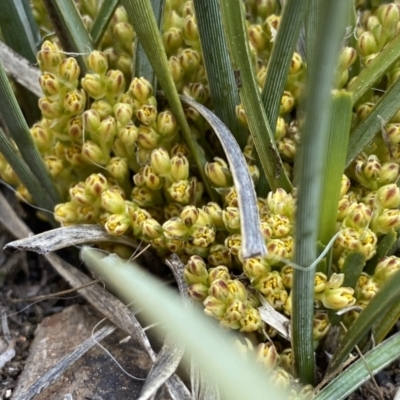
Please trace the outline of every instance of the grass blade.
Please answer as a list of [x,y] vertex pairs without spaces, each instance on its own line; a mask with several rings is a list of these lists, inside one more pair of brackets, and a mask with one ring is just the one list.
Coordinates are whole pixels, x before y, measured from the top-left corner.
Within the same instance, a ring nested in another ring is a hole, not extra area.
[[236,399],[257,400],[264,398],[266,393],[274,399],[287,399],[288,393],[283,393],[275,388],[264,371],[257,367],[254,361],[246,362],[239,354],[232,350],[233,342],[233,336],[226,334],[221,341],[222,331],[199,310],[195,308],[186,313],[181,300],[171,289],[161,285],[153,278],[138,267],[119,260],[114,255],[102,259],[99,253],[85,247],[81,253],[82,259],[92,271],[106,282],[107,286],[116,290],[123,301],[129,303],[134,301],[144,309],[143,316],[162,322],[154,329],[161,329],[162,324],[172,333],[177,342],[184,344],[205,371],[218,382],[222,398],[234,400]]
[[378,133],[382,126],[382,121],[389,121],[392,117],[399,109],[399,104],[398,100],[400,96],[400,80],[396,80],[387,90],[383,96],[379,99],[369,114],[355,128],[350,136],[346,164],[346,169],[357,156],[374,137],[375,134]]
[[72,0],[42,0],[45,6],[56,32],[57,36],[60,41],[64,51],[69,52],[76,53],[76,57],[80,67],[83,76],[87,71],[85,56],[93,50],[92,42],[79,14]]
[[352,324],[342,340],[341,345],[334,354],[328,369],[328,373],[332,372],[339,368],[346,359],[355,346],[363,339],[374,325],[380,316],[386,315],[387,310],[400,301],[400,271],[392,275],[390,279],[383,284],[378,292],[370,301],[363,311],[359,315],[356,321]]
[[353,102],[356,103],[368,90],[372,88],[374,84],[380,80],[387,71],[393,67],[396,62],[400,59],[400,36],[398,36],[393,40],[387,44],[377,57],[366,67],[362,69],[359,75],[351,83],[347,88],[347,90],[353,92]]
[[0,150],[3,156],[16,174],[24,186],[26,187],[38,206],[47,210],[52,211],[54,205],[46,194],[39,182],[33,174],[28,165],[17,155],[15,150],[12,146],[2,129],[0,127]]
[[324,179],[321,198],[322,200],[321,217],[319,223],[319,240],[323,245],[327,245],[335,233],[337,211],[340,194],[340,190],[343,172],[344,173],[348,140],[352,117],[352,95],[341,90],[340,92],[334,92],[333,98],[332,111],[329,135],[323,175]]
[[[143,77],[153,84],[152,85],[155,89],[157,86],[157,79],[154,73],[152,66],[149,61],[144,50],[143,45],[139,42],[137,42],[136,49],[135,62],[134,75],[138,77]],[[163,11],[165,4],[165,0],[151,0],[152,7],[159,30],[161,32],[161,26],[163,18]]]
[[[323,168],[327,151],[331,117],[332,103],[331,89],[333,84],[336,61],[345,29],[347,18],[348,4],[347,0],[337,0],[322,3],[318,21],[318,33],[313,54],[313,58],[310,62],[305,125],[302,131],[302,139],[296,163],[298,188],[298,196],[295,229],[295,244],[294,263],[303,266],[310,266],[317,257],[317,240],[321,207],[322,203],[321,198],[324,181]],[[292,325],[293,339],[293,345],[297,367],[300,378],[303,383],[312,383],[314,379],[314,355],[312,332],[312,322],[314,314],[314,278],[315,270],[295,270],[292,293],[293,297]]]
[[92,38],[93,42],[94,48],[98,48],[105,32],[119,3],[119,0],[109,0],[103,2],[101,6],[91,29],[90,34]]
[[355,362],[337,377],[331,381],[328,385],[313,398],[315,400],[328,400],[335,399],[340,400],[346,398],[365,382],[370,379],[370,372],[376,374],[398,358],[399,354],[398,350],[400,346],[400,333],[397,333],[390,338],[367,353],[365,354],[363,359],[360,359]]
[[121,4],[125,7],[129,19],[136,33],[146,52],[147,57],[150,62],[172,110],[181,128],[182,135],[188,146],[209,196],[214,200],[218,198],[216,193],[211,187],[204,171],[206,161],[201,152],[198,144],[192,134],[185,115],[173,80],[168,67],[167,58],[159,32],[157,22],[153,13],[150,1],[142,0],[131,1],[127,0],[121,0]]
[[55,204],[60,203],[60,198],[58,193],[38,151],[34,143],[28,126],[19,107],[2,65],[0,64],[0,111],[9,131],[19,150],[25,162],[29,165],[31,170],[43,187],[49,200],[47,204],[51,204],[50,210],[52,210]]
[[235,108],[240,102],[232,66],[228,52],[218,5],[218,0],[210,0],[206,2],[202,0],[193,0],[194,5],[203,54],[203,59],[207,74],[214,111],[217,116],[224,122],[232,133],[241,148],[246,144],[247,136],[247,132],[240,124],[235,113]]
[[283,10],[278,31],[275,40],[268,66],[265,83],[261,95],[267,118],[274,133],[275,132],[276,122],[278,117],[281,99],[285,86],[293,55],[307,8],[309,0],[297,0],[293,1],[288,1]]
[[282,165],[282,162],[275,144],[273,132],[261,102],[261,98],[251,65],[244,20],[242,13],[242,2],[239,0],[221,0],[220,4],[225,33],[235,73],[237,77],[240,96],[242,102],[246,113],[248,123],[263,170],[271,190],[282,188],[290,193],[292,186]]

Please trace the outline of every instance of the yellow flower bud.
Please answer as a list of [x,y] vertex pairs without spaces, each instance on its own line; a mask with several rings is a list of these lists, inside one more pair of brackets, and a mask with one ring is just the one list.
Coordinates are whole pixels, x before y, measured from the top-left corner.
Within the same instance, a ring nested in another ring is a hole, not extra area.
[[240,233],[240,227],[241,229],[240,220],[240,213],[238,208],[236,207],[227,207],[226,209],[222,211],[222,219],[226,229],[229,233]]
[[38,104],[44,118],[51,120],[58,118],[60,118],[63,114],[63,107],[59,100],[52,101],[50,98],[45,97],[39,99],[39,103]]
[[279,355],[279,367],[283,368],[286,371],[292,374],[294,373],[294,356],[292,348],[285,348]]
[[265,295],[271,294],[278,290],[280,290],[284,288],[283,284],[282,279],[278,271],[272,271],[265,274],[259,277],[252,282],[252,286],[258,290]]
[[151,154],[151,166],[153,171],[157,174],[161,176],[169,175],[170,170],[171,166],[171,160],[167,150],[166,150],[162,148],[158,148],[158,149],[153,150]]
[[211,246],[210,251],[208,257],[208,262],[215,267],[217,267],[221,265],[224,265],[230,267],[232,262],[232,258],[229,249],[223,245],[219,244],[218,244]]
[[254,258],[247,259],[243,261],[243,270],[248,278],[249,278],[252,283],[255,279],[256,279],[266,275],[270,272],[271,272],[271,268],[269,264],[265,258],[258,257],[254,257]]
[[157,131],[163,138],[170,139],[174,137],[178,131],[178,125],[176,119],[172,113],[171,111],[167,110],[158,114],[157,119]]
[[178,57],[180,66],[181,66],[184,71],[189,74],[194,73],[197,69],[199,67],[201,58],[198,52],[192,49],[188,48],[182,51]]
[[78,64],[75,58],[71,57],[69,57],[61,61],[59,68],[59,72],[58,74],[60,78],[69,83],[72,84],[72,87],[76,87],[78,83],[78,79],[80,74],[80,69]]
[[321,272],[316,272],[314,279],[314,293],[319,293],[323,292],[326,288],[326,285],[328,280],[326,275]]
[[111,146],[111,145],[114,140],[117,130],[117,124],[115,118],[108,116],[101,121],[98,127],[96,136],[99,141],[99,142],[103,143],[107,146]]
[[178,57],[173,56],[169,58],[168,63],[169,70],[171,74],[175,84],[176,85],[178,90],[180,90],[183,86],[183,79],[185,74],[183,69],[180,64]]
[[54,217],[56,221],[64,225],[69,225],[73,224],[78,223],[77,207],[76,203],[72,202],[67,202],[65,203],[58,204],[55,206],[54,213]]
[[199,226],[192,231],[189,238],[188,239],[189,243],[197,247],[202,247],[204,248],[209,246],[214,242],[215,238],[215,230],[213,227],[209,226]]
[[197,221],[199,217],[199,210],[194,206],[190,205],[183,208],[180,213],[180,218],[183,223],[186,227],[192,227]]
[[83,91],[76,90],[72,90],[74,91],[67,92],[67,93],[64,99],[63,104],[64,109],[68,114],[73,115],[79,114],[82,113],[85,108],[86,104],[86,93],[82,90]]
[[327,334],[331,326],[328,315],[324,313],[319,313],[314,316],[313,321],[313,340],[320,340],[324,338]]
[[283,115],[289,113],[293,108],[295,104],[295,100],[291,93],[288,91],[284,91],[284,92],[281,99],[280,110],[280,115]]
[[213,296],[208,296],[204,301],[203,303],[204,307],[204,313],[209,316],[217,319],[221,319],[224,315],[226,311],[227,307],[226,303],[225,302],[218,299]]
[[105,166],[108,164],[109,160],[109,156],[108,154],[104,154],[103,150],[95,143],[91,141],[86,141],[82,146],[82,155],[87,162],[100,165]]
[[391,277],[394,273],[400,270],[400,258],[393,256],[386,256],[381,259],[376,266],[373,278],[376,282],[381,284]]
[[142,78],[134,78],[131,83],[129,87],[129,90],[131,94],[132,94],[134,98],[144,103],[153,95],[153,88],[151,84],[145,78],[141,77]]
[[274,368],[277,364],[279,360],[279,354],[276,348],[272,342],[268,342],[266,343],[260,343],[255,350],[256,362],[269,370]]
[[59,65],[64,57],[59,48],[57,44],[53,43],[46,39],[43,43],[39,52],[37,56],[39,67],[42,71],[46,71],[51,72],[57,74]]
[[281,270],[280,274],[281,274],[283,286],[287,289],[291,289],[293,284],[293,267],[289,266],[290,265],[285,265]]
[[206,214],[208,214],[213,224],[216,228],[218,230],[226,229],[222,218],[222,208],[218,205],[219,204],[214,202],[210,202],[206,204],[208,205],[203,206],[202,208]]
[[105,95],[105,79],[97,74],[86,74],[84,78],[82,78],[81,83],[82,86],[91,98],[98,100],[104,97]]
[[355,229],[361,229],[366,228],[369,224],[371,220],[372,213],[370,208],[363,203],[359,203],[353,207],[349,211],[343,222],[344,225]]
[[396,209],[386,209],[373,215],[371,222],[371,230],[377,234],[386,234],[392,231],[392,230],[396,231],[396,230],[400,229],[400,210]]
[[236,256],[238,255],[240,250],[241,250],[241,235],[239,234],[232,234],[226,238],[224,243],[227,248],[228,248],[232,255]]
[[242,332],[254,332],[259,330],[262,328],[263,324],[261,317],[257,309],[256,309],[252,307],[248,307],[246,310],[245,317],[239,321],[241,325],[240,330]]
[[180,181],[184,181],[188,179],[189,177],[189,162],[187,158],[185,156],[181,155],[177,155],[171,158],[171,160],[170,176],[175,182]]
[[247,115],[242,104],[240,104],[235,107],[235,113],[238,120],[244,127],[248,127]]
[[94,102],[93,101],[91,108],[96,111],[97,111],[101,119],[105,118],[112,115],[113,111],[111,104],[110,104],[106,101],[102,100],[98,100]]
[[114,214],[123,214],[125,210],[125,200],[121,193],[119,189],[111,188],[102,192],[101,196],[101,204],[104,209],[108,212]]
[[111,214],[108,218],[104,226],[107,232],[112,235],[120,236],[126,233],[126,232],[130,227],[130,218],[122,214]]
[[97,74],[101,75],[105,75],[108,69],[108,63],[107,58],[104,53],[95,50],[90,53],[87,60],[88,65],[91,70]]
[[50,174],[53,178],[56,178],[64,169],[64,165],[62,160],[55,156],[46,156],[44,159],[45,164]]
[[37,147],[38,147],[39,151],[44,152],[50,151],[50,150],[54,144],[54,139],[53,132],[52,130],[47,128],[44,124],[39,123],[35,123],[30,130],[32,136]]
[[173,183],[172,184],[167,190],[168,193],[175,202],[182,204],[189,204],[191,196],[191,186],[189,181],[187,180],[180,180],[182,181],[177,181]]
[[97,131],[100,125],[100,115],[95,110],[91,109],[89,109],[82,114],[84,123],[85,130],[91,134],[95,134]]
[[128,49],[132,46],[135,36],[135,34],[132,27],[129,23],[125,22],[118,22],[114,27],[113,32],[117,40],[121,42],[124,46],[124,47]]
[[116,103],[113,108],[114,113],[116,120],[120,123],[122,127],[126,125],[131,121],[133,112],[132,105],[125,103]]
[[106,76],[105,85],[105,89],[108,95],[114,97],[114,98],[122,94],[125,90],[125,80],[124,76],[122,72],[118,70],[111,70],[107,72]]
[[93,174],[88,177],[85,181],[85,188],[88,192],[89,193],[98,198],[99,198],[104,190],[108,189],[108,183],[106,178],[102,174],[98,173],[97,174]]
[[171,28],[164,32],[162,36],[164,47],[168,55],[173,54],[182,46],[183,42],[183,35],[182,30],[175,27],[171,27]]
[[142,235],[145,240],[153,240],[162,236],[163,232],[163,229],[159,222],[153,218],[148,218],[142,222]]
[[385,209],[395,209],[399,208],[400,204],[400,190],[396,184],[390,184],[380,187],[376,194],[374,204],[376,208],[380,210]]
[[188,237],[189,233],[189,230],[182,222],[179,217],[174,217],[176,218],[172,218],[164,223],[162,227],[163,227],[164,232],[163,233],[164,237],[168,239],[175,239],[184,240]]
[[218,188],[227,188],[233,184],[233,179],[231,174],[229,168],[228,164],[221,158],[215,157],[212,163],[207,162],[205,166],[205,172],[212,185]]
[[152,105],[144,104],[137,110],[136,111],[136,116],[142,124],[149,126],[153,124],[156,120],[157,116],[157,109],[156,107]]
[[358,39],[358,50],[360,54],[364,57],[378,52],[378,46],[375,38],[371,31],[364,31]]
[[45,72],[40,76],[39,81],[40,85],[44,95],[52,99],[56,100],[60,95],[60,91],[63,86],[62,81],[61,83],[59,79],[56,75],[49,72]]
[[148,126],[141,125],[139,128],[138,132],[137,141],[140,147],[145,150],[151,150],[156,149],[159,145],[161,138],[160,136],[152,127]]
[[329,309],[338,310],[351,306],[355,304],[356,300],[353,296],[354,292],[353,288],[345,287],[341,287],[333,289],[326,289],[321,296],[321,300],[324,306]]

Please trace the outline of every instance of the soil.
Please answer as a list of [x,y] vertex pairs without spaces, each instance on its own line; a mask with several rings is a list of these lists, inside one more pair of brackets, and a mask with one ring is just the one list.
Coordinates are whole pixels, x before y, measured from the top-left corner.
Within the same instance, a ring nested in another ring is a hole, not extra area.
[[[76,304],[86,304],[80,295],[71,294],[66,297],[54,298],[39,302],[17,301],[19,299],[27,298],[35,296],[56,293],[70,288],[62,278],[57,275],[49,264],[39,255],[32,253],[15,253],[5,252],[1,250],[6,243],[14,239],[0,224],[0,353],[0,357],[7,349],[15,351],[15,355],[2,367],[0,358],[0,400],[11,398],[13,391],[17,385],[18,380],[27,363],[30,347],[33,340],[36,327],[48,316],[59,313],[67,307]],[[400,386],[400,360],[398,360],[376,375],[375,379],[385,399],[393,399]],[[348,398],[352,400],[369,400],[380,399],[376,385],[370,381],[363,385]],[[22,207],[19,212],[26,215]]]

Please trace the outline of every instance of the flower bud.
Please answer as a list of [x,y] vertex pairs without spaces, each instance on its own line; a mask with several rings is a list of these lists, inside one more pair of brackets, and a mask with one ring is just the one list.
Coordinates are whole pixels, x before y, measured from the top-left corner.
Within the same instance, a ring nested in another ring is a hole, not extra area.
[[116,103],[113,108],[114,114],[117,121],[118,122],[123,126],[127,125],[131,120],[133,112],[132,107],[132,105],[125,103]]
[[151,166],[153,171],[157,174],[161,176],[164,176],[169,174],[170,173],[171,165],[171,160],[167,150],[163,148],[159,148],[154,150],[151,152]]
[[153,95],[153,88],[151,84],[145,78],[141,77],[142,78],[134,78],[131,83],[129,87],[130,92],[135,98],[144,103]]
[[381,169],[379,177],[379,185],[382,186],[393,183],[396,183],[400,175],[400,167],[397,163],[393,162],[386,162],[381,165]]
[[112,115],[113,111],[113,109],[111,105],[106,101],[102,100],[98,100],[94,102],[93,101],[91,108],[92,109],[98,112],[99,115],[101,119],[105,118]]
[[188,179],[189,177],[189,163],[186,157],[184,156],[179,155],[172,157],[171,162],[170,174],[172,179],[175,181],[183,181]]
[[172,113],[171,111],[167,110],[162,112],[157,115],[157,132],[164,138],[170,139],[171,138],[177,133],[178,129],[178,125],[176,119]]
[[345,287],[340,287],[332,289],[326,289],[322,295],[321,300],[324,306],[329,309],[338,310],[349,307],[355,304],[356,300],[353,296],[354,292],[353,288]]
[[114,27],[113,32],[117,40],[121,42],[127,49],[129,49],[133,42],[135,37],[135,34],[132,27],[129,23],[125,22],[119,22],[121,23],[117,23]]
[[54,213],[54,217],[56,221],[64,225],[64,224],[67,225],[74,224],[78,222],[77,210],[77,205],[73,202],[68,202],[64,203],[58,204],[55,206]]
[[343,47],[339,55],[339,66],[338,64],[339,69],[343,71],[348,69],[353,65],[357,58],[357,53],[355,49],[351,47]]
[[42,124],[40,123],[35,123],[30,130],[32,136],[36,145],[41,152],[45,152],[50,151],[50,150],[54,144],[53,131]]
[[381,284],[391,277],[394,273],[400,270],[400,258],[393,256],[386,256],[381,259],[376,266],[373,278],[377,283]]
[[377,15],[379,19],[380,22],[384,28],[389,29],[396,27],[398,23],[400,18],[398,5],[396,4],[390,3],[392,4],[384,4],[379,7],[377,11]]
[[96,197],[100,197],[103,191],[107,189],[108,189],[108,183],[106,178],[102,174],[98,173],[97,174],[93,174],[88,177],[85,181],[85,187],[87,191]]
[[180,218],[186,227],[192,227],[197,221],[199,217],[199,209],[198,209],[194,206],[189,205],[189,206],[184,207],[180,213]]
[[77,167],[82,167],[85,162],[84,158],[82,155],[82,148],[80,145],[74,144],[73,145],[66,147],[65,146],[65,150],[64,154],[65,158],[72,166]]
[[125,146],[129,149],[133,149],[137,146],[136,145],[138,134],[138,129],[135,125],[131,124],[133,125],[128,125],[123,128],[119,129],[117,133],[117,136]]
[[327,334],[331,326],[328,315],[324,313],[319,313],[314,316],[313,321],[313,340],[318,340],[316,341],[323,339]]
[[189,285],[188,290],[188,294],[190,298],[196,301],[200,301],[202,302],[207,298],[209,287],[201,283],[196,283],[194,284]]
[[195,283],[201,283],[208,286],[208,273],[205,262],[201,257],[197,256],[190,256],[189,260],[184,269],[183,274],[185,281],[188,285]]
[[120,95],[124,92],[125,88],[125,80],[124,76],[122,72],[118,70],[111,70],[106,73],[105,89],[108,95],[114,97],[114,98]]
[[221,158],[215,157],[212,163],[207,162],[205,166],[205,172],[212,185],[218,188],[226,188],[233,185],[233,179],[227,163]]
[[62,84],[59,79],[56,75],[48,72],[45,72],[40,76],[39,81],[40,85],[44,95],[55,100],[60,96],[60,90],[62,86]]
[[121,195],[120,191],[113,188],[104,191],[101,195],[101,204],[104,209],[109,212],[113,214],[123,214],[125,210],[125,198]]
[[241,248],[242,241],[241,240],[241,235],[239,234],[232,234],[225,239],[224,245],[228,248],[232,255],[236,256],[238,255]]
[[68,114],[72,115],[76,115],[82,113],[85,108],[86,104],[86,93],[83,91],[76,90],[68,92],[67,93],[64,99],[63,105],[64,109]]
[[176,85],[178,90],[180,90],[183,86],[183,80],[185,73],[182,67],[181,66],[178,58],[174,56],[173,56],[169,58],[168,63],[169,70],[171,74],[175,84]]
[[267,49],[269,45],[269,39],[265,32],[263,30],[261,26],[262,25],[251,25],[248,30],[248,33],[250,41],[257,51],[261,52]]
[[189,204],[191,196],[192,191],[190,182],[187,180],[180,180],[182,181],[177,181],[173,183],[172,184],[167,190],[168,193],[175,202],[186,205],[187,204]]
[[101,75],[105,75],[108,69],[108,63],[107,58],[104,53],[95,50],[90,53],[87,60],[88,65],[91,70],[97,74]]
[[87,162],[97,164],[104,166],[108,164],[109,160],[109,155],[104,153],[101,147],[100,147],[95,143],[91,141],[87,140],[82,146],[82,155]]
[[208,261],[212,266],[217,267],[218,267],[222,265],[229,267],[231,267],[232,262],[232,258],[229,249],[223,245],[219,244],[216,244],[211,246],[210,251],[208,257]]
[[361,229],[366,228],[369,224],[371,220],[371,209],[363,203],[359,203],[353,207],[348,213],[343,222],[346,227],[350,227],[356,229]]
[[172,218],[164,223],[162,227],[163,227],[164,232],[163,233],[164,237],[168,239],[174,239],[185,240],[189,234],[189,232],[188,228],[184,225],[180,219],[181,218]]
[[396,209],[385,209],[378,213],[373,215],[371,223],[371,230],[377,234],[386,234],[392,231],[392,230],[397,231],[400,227],[400,210]]
[[278,271],[272,271],[258,278],[252,282],[252,286],[258,290],[265,295],[271,294],[278,290],[280,290],[284,288],[283,284],[282,279]]
[[257,257],[253,257],[255,258],[250,258],[243,261],[243,270],[248,278],[249,278],[251,282],[258,278],[262,276],[264,276],[271,272],[271,268],[269,264],[265,258]]
[[400,207],[400,191],[399,187],[395,184],[390,184],[380,187],[376,193],[374,204],[376,208],[380,210],[385,209],[396,209]]
[[46,71],[51,72],[57,75],[59,65],[64,57],[59,48],[57,44],[53,43],[46,39],[42,45],[41,50],[39,51],[37,56],[39,67],[43,72]]
[[254,332],[259,330],[262,328],[263,324],[261,317],[257,309],[253,308],[254,307],[250,307],[246,309],[245,317],[239,321],[241,325],[240,331],[243,332]]
[[207,226],[200,226],[194,229],[191,233],[190,237],[188,238],[188,242],[193,245],[197,247],[203,247],[201,248],[209,247],[215,240],[215,230],[213,227],[209,226],[205,225]]
[[358,39],[358,49],[360,54],[365,57],[378,52],[379,50],[376,40],[372,32],[368,31],[364,31]]
[[64,165],[62,160],[55,156],[46,156],[44,159],[45,164],[50,174],[53,178],[57,177],[64,169]]
[[229,233],[240,233],[241,224],[240,223],[240,213],[238,208],[236,207],[227,207],[226,209],[222,211],[222,219],[226,229]]
[[235,113],[238,120],[244,127],[248,127],[248,123],[246,113],[242,104],[240,104],[235,107]]
[[126,216],[122,214],[113,214],[108,217],[108,218],[104,226],[107,232],[112,235],[120,236],[126,233],[130,226],[130,219]]
[[73,84],[74,87],[76,87],[78,83],[78,79],[80,74],[80,69],[77,62],[75,58],[71,57],[68,57],[61,62],[59,66],[59,73],[58,73],[60,78],[69,83]]
[[279,359],[279,354],[276,348],[272,342],[268,342],[266,343],[260,343],[255,350],[256,362],[269,370],[274,368],[277,364]]
[[204,313],[209,316],[217,319],[221,319],[224,315],[226,311],[227,307],[226,303],[225,302],[218,299],[213,296],[209,296],[204,300],[203,304],[204,306]]
[[163,232],[163,229],[159,222],[153,218],[148,218],[142,222],[142,234],[144,239],[147,240],[153,240],[162,236]]
[[84,78],[82,78],[81,83],[82,86],[91,98],[98,100],[104,97],[105,95],[105,82],[104,78],[96,74],[86,74]]
[[97,130],[98,140],[105,144],[105,145],[110,146],[114,140],[116,134],[117,128],[116,120],[112,117],[108,116],[101,121]]
[[59,101],[57,100],[53,101],[49,99],[51,98],[43,97],[45,98],[40,98],[38,104],[44,118],[51,120],[59,118],[63,115],[63,108]]
[[143,104],[136,112],[136,116],[139,120],[139,121],[145,125],[149,126],[153,124],[156,120],[157,116],[157,109],[155,106],[151,105]]
[[179,63],[183,70],[188,74],[194,73],[197,69],[199,67],[201,58],[198,52],[192,49],[188,48],[183,50],[180,54],[178,58],[179,59]]
[[182,46],[183,42],[183,37],[182,30],[175,27],[171,27],[171,28],[164,32],[162,36],[162,38],[165,50],[166,50],[167,54],[173,54]]
[[159,134],[151,127],[149,126],[142,125],[139,127],[137,141],[140,147],[145,150],[151,150],[156,149],[159,145],[161,138]]
[[100,125],[100,115],[95,110],[91,109],[89,109],[83,113],[83,118],[85,130],[92,134],[96,133]]
[[293,108],[295,104],[295,100],[291,93],[288,91],[284,91],[281,99],[280,110],[279,112],[281,116],[282,115],[289,113]]
[[281,274],[283,286],[287,289],[291,289],[293,285],[293,267],[289,266],[290,265],[285,265],[281,270],[280,274]]

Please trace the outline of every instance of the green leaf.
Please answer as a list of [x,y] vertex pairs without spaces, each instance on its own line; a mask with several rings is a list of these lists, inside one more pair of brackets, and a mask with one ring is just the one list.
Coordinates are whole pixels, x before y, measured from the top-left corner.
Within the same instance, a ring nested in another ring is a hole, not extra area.
[[234,336],[219,329],[215,323],[204,315],[199,309],[195,308],[189,310],[184,307],[179,296],[146,273],[135,264],[125,262],[114,256],[102,258],[101,253],[85,247],[80,254],[89,269],[103,280],[108,288],[114,291],[121,300],[126,304],[134,302],[138,307],[143,308],[142,318],[156,320],[160,322],[155,329],[166,329],[172,333],[177,343],[185,345],[188,351],[193,356],[204,371],[215,380],[221,393],[221,398],[236,400],[259,400],[265,398],[265,394],[277,400],[288,398],[288,393],[284,393],[275,388],[265,371],[257,367],[254,359],[247,360],[234,351],[233,344]]
[[235,114],[235,108],[240,102],[239,96],[233,70],[228,51],[223,29],[218,0],[210,0],[206,2],[203,0],[193,0],[203,54],[204,65],[206,69],[214,111],[217,116],[225,123],[234,136],[241,148],[245,146],[248,134],[246,129],[241,126]]
[[[347,0],[337,0],[322,3],[318,19],[318,31],[313,52],[313,57],[310,61],[305,125],[302,131],[302,136],[296,164],[296,177],[298,185],[298,195],[295,228],[295,245],[294,262],[301,266],[306,267],[312,264],[317,257],[317,240],[322,201],[321,197],[324,183],[323,167],[328,149],[332,104],[331,90],[334,80],[335,68],[347,18],[348,4]],[[295,269],[292,292],[293,301],[292,319],[293,345],[297,369],[302,383],[312,383],[314,379],[314,353],[312,332],[314,312],[314,282],[315,268],[307,270]]]
[[[30,8],[23,5],[27,2],[20,0],[4,0],[2,3],[2,9],[0,13],[0,24],[3,41],[21,56],[25,58],[32,64],[36,64],[36,56],[37,50],[36,46],[40,41],[40,36],[35,23],[30,23],[33,18]],[[23,110],[29,122],[33,123],[40,119],[40,115],[37,97],[17,83],[16,92],[20,100],[20,106]]]
[[0,151],[6,160],[18,177],[24,186],[26,187],[38,206],[46,210],[52,211],[54,205],[49,198],[38,180],[33,174],[26,162],[19,156],[9,141],[2,129],[0,127]]
[[48,209],[52,210],[55,204],[59,203],[61,200],[52,180],[43,162],[43,160],[32,138],[29,128],[19,107],[16,99],[1,63],[0,64],[0,112],[3,119],[24,160],[29,166],[31,170],[43,187],[49,200],[47,204],[51,205]]
[[359,315],[355,322],[352,324],[343,338],[337,350],[334,354],[329,365],[328,373],[332,372],[338,369],[346,359],[355,346],[363,339],[374,325],[381,315],[385,315],[387,310],[391,308],[394,304],[398,304],[400,300],[400,271],[398,271],[389,278],[381,287],[378,292],[370,301],[363,311]]
[[347,88],[347,90],[353,92],[353,102],[357,103],[362,96],[377,82],[382,78],[387,71],[391,69],[400,58],[400,36],[397,37],[387,44],[375,59],[366,67],[362,69],[360,73],[351,83]]
[[[142,44],[138,40],[136,44],[135,62],[134,75],[138,77],[143,77],[149,81],[155,89],[157,86],[157,79],[154,73],[152,66],[149,61],[147,57],[144,49]],[[163,14],[164,10],[165,2],[164,0],[151,0],[152,7],[159,30],[161,32],[161,25],[163,21]]]
[[81,69],[81,73],[84,75],[87,71],[85,56],[89,54],[93,49],[92,42],[73,1],[71,0],[42,0],[45,6],[56,32],[58,38],[64,51],[67,52],[74,53]]
[[381,128],[382,121],[389,121],[392,117],[399,109],[399,104],[398,100],[400,95],[400,80],[396,80],[387,90],[384,95],[380,98],[367,116],[358,124],[350,135],[349,144],[346,162],[346,167],[348,167],[357,156],[369,143],[380,130]]
[[325,245],[331,240],[336,231],[337,212],[342,178],[344,172],[349,133],[352,116],[352,98],[351,94],[341,91],[336,91],[333,96],[332,112],[330,120],[330,128],[325,156],[325,162],[322,175],[323,177],[321,200],[322,198],[321,211],[321,216],[319,222],[319,233],[318,235],[319,241]]
[[198,144],[192,134],[184,113],[175,85],[168,67],[167,58],[159,32],[157,22],[153,13],[150,2],[143,0],[129,1],[131,0],[121,0],[122,5],[125,7],[129,19],[146,53],[147,57],[150,62],[172,110],[181,128],[182,135],[188,146],[209,196],[214,200],[219,199],[216,193],[211,187],[204,171],[206,161]]
[[389,365],[399,357],[400,337],[400,332],[390,338],[367,353],[363,357],[355,362],[333,380],[312,399],[317,400],[329,400],[333,399],[338,400],[345,399],[371,377],[370,372],[374,375]]
[[292,186],[283,167],[282,162],[275,144],[273,130],[262,105],[260,93],[255,78],[248,47],[248,41],[246,33],[246,28],[242,11],[242,1],[238,0],[220,0],[221,13],[225,30],[225,34],[238,83],[238,87],[241,100],[245,110],[248,123],[261,164],[271,190],[282,188],[288,192],[292,190]]
[[297,43],[302,23],[303,24],[309,0],[297,0],[295,1],[288,1],[283,10],[280,21],[279,27],[272,50],[271,56],[269,60],[265,83],[263,87],[261,95],[267,119],[274,133],[276,129],[276,122],[278,117],[281,101],[294,51]]
[[103,1],[92,27],[90,34],[92,38],[94,46],[97,49],[99,46],[106,30],[118,5],[119,0],[109,0],[107,1]]

